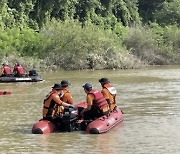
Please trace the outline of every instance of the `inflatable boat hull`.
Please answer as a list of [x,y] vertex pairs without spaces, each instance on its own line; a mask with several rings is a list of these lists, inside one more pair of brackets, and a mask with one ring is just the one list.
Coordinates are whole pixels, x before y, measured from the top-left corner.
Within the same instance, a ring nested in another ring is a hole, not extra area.
[[57,129],[55,125],[51,122],[46,120],[41,120],[39,121],[33,125],[32,132],[34,134],[47,134],[55,132]]
[[[79,130],[84,130],[86,131],[86,133],[94,134],[98,134],[105,133],[112,129],[115,126],[122,121],[123,121],[123,115],[120,109],[117,107],[116,109],[111,112],[110,113],[108,116],[103,116],[93,121],[87,123],[85,127],[85,128],[81,129],[81,125],[79,128]],[[45,134],[52,133],[56,131],[61,131],[56,128],[56,127],[52,122],[45,120],[41,120],[34,124],[34,125],[32,129],[32,133],[37,134]],[[82,109],[87,107],[87,105],[84,101],[83,103],[77,104],[76,107],[78,108],[82,108]],[[80,119],[76,121],[77,126],[83,124],[84,127],[84,124],[87,122],[82,119]]]
[[88,124],[86,129],[86,133],[95,134],[99,134],[104,133],[108,131],[114,127],[115,126],[122,121],[123,121],[123,115],[120,109],[118,108],[117,108],[111,112],[108,116],[103,116],[95,120]]
[[1,83],[6,82],[4,83],[13,82],[36,82],[43,81],[43,79],[41,77],[37,76],[25,76],[21,77],[9,76],[2,76],[1,75],[0,80]]

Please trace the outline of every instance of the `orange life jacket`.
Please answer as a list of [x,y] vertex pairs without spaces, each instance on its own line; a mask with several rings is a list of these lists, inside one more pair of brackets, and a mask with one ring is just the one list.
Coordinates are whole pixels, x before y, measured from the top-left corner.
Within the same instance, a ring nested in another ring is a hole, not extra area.
[[112,86],[109,84],[104,84],[106,85],[102,86],[108,90],[111,97],[110,99],[111,103],[115,103],[116,101],[115,97],[116,99],[116,89]]
[[97,108],[102,111],[103,111],[103,109],[108,107],[109,106],[106,100],[103,96],[101,92],[100,91],[92,90],[87,93],[89,94],[93,94],[94,96],[93,105],[91,105]]
[[58,108],[59,104],[58,106],[58,103],[53,100],[53,97],[57,96],[59,94],[54,93],[56,92],[51,91],[46,97],[44,100],[44,101],[43,105],[44,103],[43,110],[43,117],[52,117],[56,115]]
[[[65,88],[64,90],[63,88],[63,93],[64,94],[60,95],[60,99],[64,102],[69,104],[73,104],[72,96],[71,95],[69,91]],[[68,94],[70,95],[67,95]],[[70,97],[71,97],[71,98],[70,99]]]

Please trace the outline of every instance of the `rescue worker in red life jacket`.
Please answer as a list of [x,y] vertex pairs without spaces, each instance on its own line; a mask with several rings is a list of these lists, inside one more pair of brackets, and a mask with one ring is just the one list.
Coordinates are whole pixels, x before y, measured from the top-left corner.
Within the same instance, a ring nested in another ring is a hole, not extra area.
[[18,63],[16,63],[13,70],[13,74],[16,76],[21,77],[25,75],[25,72],[23,67]]
[[73,104],[73,99],[71,94],[69,90],[68,91],[69,82],[65,80],[62,80],[60,84],[61,84],[62,88],[61,94],[60,97],[62,101],[69,104]]
[[1,76],[10,76],[11,75],[11,71],[10,67],[6,64],[3,64],[1,70]]
[[87,104],[87,108],[86,109],[81,112],[83,112],[83,116],[84,120],[93,120],[100,117],[104,115],[108,115],[109,113],[109,106],[107,102],[100,91],[97,91],[92,89],[92,85],[89,83],[85,83],[87,84],[83,85],[84,90],[87,94],[86,100]]
[[71,105],[64,102],[60,100],[60,99],[59,95],[62,89],[61,85],[59,84],[54,84],[53,88],[52,86],[52,91],[48,94],[44,100],[44,101],[43,105],[44,103],[43,110],[43,118],[44,120],[48,120],[56,124],[58,123],[59,117],[58,115],[60,111],[59,110],[59,106],[62,111],[64,109],[62,108],[66,106],[70,107]]
[[112,86],[107,78],[102,78],[100,79],[99,80],[100,84],[101,83],[102,88],[101,92],[106,100],[107,100],[108,103],[110,108],[110,111],[114,110],[116,107],[116,93],[117,93],[115,88]]

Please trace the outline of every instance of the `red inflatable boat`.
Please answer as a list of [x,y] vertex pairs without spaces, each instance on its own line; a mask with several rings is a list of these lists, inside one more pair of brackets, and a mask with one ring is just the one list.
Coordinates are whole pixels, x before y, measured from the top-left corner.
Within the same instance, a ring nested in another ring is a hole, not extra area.
[[103,116],[91,122],[87,125],[86,132],[92,134],[99,134],[104,133],[108,131],[123,120],[123,115],[120,109],[118,108],[117,108],[111,112],[109,116]]
[[37,134],[47,134],[55,132],[57,129],[55,125],[51,122],[46,120],[41,120],[35,124],[34,125],[32,129],[32,133]]
[[[68,132],[76,130],[85,131],[87,132],[85,133],[95,134],[99,134],[107,132],[123,120],[123,115],[121,110],[117,107],[116,109],[111,112],[110,113],[108,116],[103,116],[95,120],[91,121],[86,121],[82,119],[79,119],[78,111],[76,110],[73,111],[67,110],[63,116],[62,121],[59,126],[63,126],[63,129],[59,129],[59,127],[55,126],[52,122],[45,120],[41,120],[34,124],[32,129],[32,133],[35,134],[46,134],[55,132],[68,131]],[[83,103],[77,104],[76,106],[79,110],[81,107],[81,111],[84,107],[85,109],[87,105],[84,101]]]
[[12,93],[9,91],[0,91],[0,95],[10,95]]

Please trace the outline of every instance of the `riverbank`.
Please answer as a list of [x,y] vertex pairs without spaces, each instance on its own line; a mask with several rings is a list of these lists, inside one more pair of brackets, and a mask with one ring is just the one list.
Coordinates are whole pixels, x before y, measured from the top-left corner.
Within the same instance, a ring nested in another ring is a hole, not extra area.
[[[21,57],[15,54],[10,54],[12,55],[7,55],[3,57],[2,58],[0,61],[1,64],[5,63],[9,65],[12,69],[14,65],[14,64],[18,62],[19,63],[26,69],[24,70],[29,70],[34,69],[38,71],[51,71],[66,70],[83,70],[88,69],[95,70],[112,69],[135,69],[145,67],[148,65],[143,62],[142,62],[136,58],[132,55],[118,55],[122,57],[120,57],[121,61],[119,61],[119,66],[116,65],[110,64],[108,69],[104,67],[105,65],[100,66],[100,64],[99,64],[93,68],[84,68],[83,67],[78,69],[76,68],[72,69],[72,66],[71,68],[65,67],[67,68],[61,68],[63,67],[54,64],[48,63],[50,62],[46,59],[41,59],[30,57]],[[76,65],[74,62],[67,64],[69,65]],[[90,66],[89,65],[89,63],[86,64],[86,67]]]
[[[20,57],[17,55],[8,55],[4,57],[0,60],[1,64],[5,63],[9,65],[12,69],[16,62],[20,63],[25,69],[27,71],[34,69],[41,72],[48,71],[57,71],[64,70],[64,68],[62,68],[56,65],[51,65],[45,60],[29,57]],[[149,65],[146,63],[134,58],[133,55],[128,56],[130,57],[123,57],[126,61],[125,60],[123,64],[122,62],[122,67],[116,68],[108,68],[113,70],[120,69],[139,69],[151,66],[157,66],[157,65]],[[101,67],[100,69],[100,67],[96,69],[90,69],[93,70],[101,70],[105,69]],[[166,66],[177,65],[175,64],[172,64],[168,65],[163,65]],[[69,69],[67,68],[66,70],[71,70]],[[83,70],[84,69],[80,69],[78,70]],[[70,69],[72,70],[74,69]],[[75,69],[77,70],[79,69]]]

